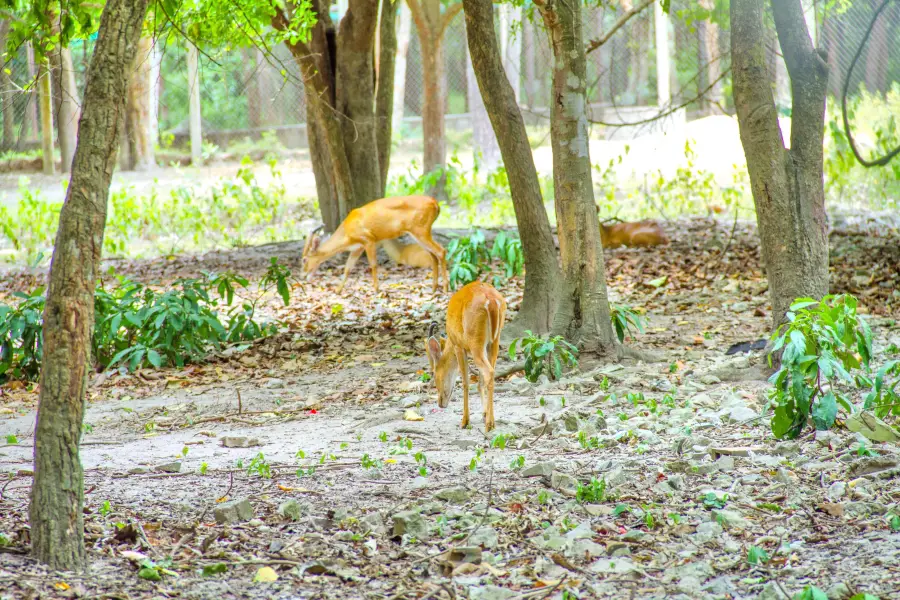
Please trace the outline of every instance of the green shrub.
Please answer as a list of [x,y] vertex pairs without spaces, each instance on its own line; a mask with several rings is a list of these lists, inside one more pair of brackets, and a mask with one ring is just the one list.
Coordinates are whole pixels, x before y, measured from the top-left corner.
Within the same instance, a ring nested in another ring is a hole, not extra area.
[[525,356],[525,374],[527,381],[536,382],[546,367],[551,379],[561,379],[563,364],[570,367],[577,366],[577,349],[560,336],[549,337],[545,338],[534,334],[530,330],[526,330],[524,336],[513,341],[509,348],[510,361],[515,359],[517,344]]
[[482,231],[475,230],[470,235],[452,239],[449,243],[447,249],[447,259],[449,266],[450,285],[453,289],[476,280],[488,267],[490,260],[490,255]]
[[625,335],[630,333],[633,337],[635,331],[643,333],[643,323],[639,314],[627,305],[621,305],[610,303],[610,315],[612,323],[618,339],[621,344],[624,341]]
[[521,274],[524,266],[524,259],[521,240],[519,238],[508,235],[502,231],[497,234],[490,252],[491,258],[499,260],[504,268],[505,277],[508,279]]
[[0,304],[0,383],[9,380],[36,380],[39,374],[43,340],[42,331],[42,318],[44,306],[43,288],[38,288],[29,295],[19,292],[13,294],[22,301],[14,306]]

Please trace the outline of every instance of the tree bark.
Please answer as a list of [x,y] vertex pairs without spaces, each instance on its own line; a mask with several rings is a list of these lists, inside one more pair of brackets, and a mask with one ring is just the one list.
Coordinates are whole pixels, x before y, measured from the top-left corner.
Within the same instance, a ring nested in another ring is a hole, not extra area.
[[[713,86],[701,99],[701,113],[707,115],[714,114],[723,104],[721,80],[714,84],[719,79],[721,72],[721,63],[719,59],[719,26],[710,19],[698,21],[697,25],[699,69],[698,86],[701,91]],[[711,11],[714,7],[714,0],[700,0],[700,7]]]
[[538,178],[523,118],[512,87],[506,76],[493,25],[493,6],[491,0],[464,0],[468,45],[474,72],[507,170],[516,218],[522,244],[526,269],[523,302],[515,322],[518,328],[543,333],[549,331],[555,311],[558,291],[562,278],[548,218],[544,207]]
[[523,33],[524,71],[524,85],[527,108],[534,110],[536,107],[537,80],[536,75],[536,52],[535,27],[527,18],[523,22]]
[[395,66],[397,55],[397,14],[400,3],[395,3],[390,0],[382,0],[379,24],[379,36],[376,100],[375,112],[377,121],[376,138],[380,176],[380,188],[379,197],[384,197],[390,163],[395,83]]
[[126,107],[126,130],[129,161],[128,168],[132,170],[146,171],[155,167],[154,145],[151,135],[151,114],[152,38],[144,35],[139,41],[134,61],[129,73]]
[[[501,154],[497,139],[481,93],[475,72],[471,50],[467,47],[467,102],[473,136],[473,145],[475,150],[481,152],[482,163],[487,171],[494,170],[500,162]],[[466,30],[467,39],[473,35],[482,35],[481,28],[475,32],[470,32],[467,25]],[[473,43],[479,43],[478,39],[468,41],[470,48]],[[494,36],[493,23],[491,23],[490,34]]]
[[[15,138],[13,105],[14,93],[10,85],[10,79],[6,72],[5,68],[0,68],[0,113],[2,113],[2,140],[0,140],[0,150],[7,151],[17,146]],[[6,51],[7,39],[11,21],[5,18],[0,24],[0,56]]]
[[581,3],[555,0],[540,0],[537,4],[545,24],[554,58],[551,106],[551,142],[553,161],[555,201],[562,266],[566,282],[552,328],[578,341],[585,351],[606,353],[615,347],[609,312],[603,253],[596,217],[589,150],[588,125],[586,115],[586,59],[582,28]]
[[405,111],[407,67],[407,58],[411,35],[411,15],[408,7],[402,2],[398,2],[400,13],[399,17],[398,46],[395,65],[393,100],[393,113],[392,124],[402,129],[402,123]]
[[32,552],[37,559],[58,570],[75,570],[84,567],[83,496],[83,472],[79,456],[79,448],[89,368],[90,344],[94,313],[94,290],[102,250],[109,189],[119,138],[119,114],[124,110],[127,71],[132,61],[149,0],[107,0],[103,9],[97,41],[87,76],[84,110],[65,203],[62,207],[51,266],[43,324],[44,346],[34,450],[35,469],[30,501]]
[[53,174],[55,170],[53,135],[53,118],[51,84],[51,76],[48,70],[48,63],[46,59],[39,66],[37,75],[38,83],[39,103],[41,128],[41,143],[44,174]]
[[779,0],[772,3],[777,31],[791,81],[792,95],[792,121],[790,150],[785,148],[772,91],[771,74],[767,64],[766,45],[762,0],[748,0],[731,3],[733,94],[757,215],[763,261],[766,267],[773,312],[773,328],[781,324],[790,305],[797,297],[821,298],[828,291],[828,244],[825,219],[823,176],[823,145],[825,100],[828,72],[824,57],[813,47],[799,0]]
[[202,165],[202,120],[200,90],[199,50],[191,41],[187,41],[187,54],[189,105],[189,126],[192,166],[198,166]]
[[260,94],[259,76],[260,68],[257,62],[257,57],[260,51],[254,47],[242,49],[242,56],[243,76],[245,83],[248,105],[248,126],[253,129],[261,127],[261,108],[262,104]]
[[[79,115],[79,101],[70,49],[59,44],[54,50],[49,53],[50,68],[53,75],[52,80],[53,109],[56,122],[61,158],[61,171],[65,173],[70,171],[77,141],[77,134]],[[51,19],[53,29],[55,33],[59,32],[58,15],[54,15]]]
[[[890,8],[887,8],[875,22],[867,45],[865,67],[865,84],[868,91],[872,93],[887,93],[887,74],[890,61],[887,42],[888,38],[887,33],[889,19],[891,15]],[[870,6],[872,13],[880,6],[882,0],[870,0]]]

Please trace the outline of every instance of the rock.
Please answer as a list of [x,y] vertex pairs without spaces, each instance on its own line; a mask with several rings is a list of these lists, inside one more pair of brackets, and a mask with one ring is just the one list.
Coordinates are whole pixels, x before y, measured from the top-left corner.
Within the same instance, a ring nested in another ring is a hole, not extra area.
[[292,521],[299,521],[303,513],[300,504],[295,500],[287,500],[279,505],[277,511],[279,515]]
[[706,374],[699,377],[702,384],[709,385],[713,385],[721,382],[720,378],[714,375],[710,374]]
[[161,464],[154,467],[154,470],[164,472],[171,473],[175,473],[180,472],[182,463],[179,461],[170,462]]
[[254,511],[248,499],[239,499],[222,503],[215,507],[214,512],[214,516],[217,523],[222,524],[234,524],[249,521],[254,518]]
[[733,457],[729,456],[721,456],[715,463],[720,471],[728,472],[734,470],[735,466],[735,461]]
[[607,544],[607,552],[610,557],[623,556],[630,556],[630,546],[627,544],[622,542],[612,541]]
[[145,467],[133,467],[135,468],[128,469],[127,473],[132,474],[141,474],[148,473],[149,469]]
[[586,539],[592,539],[595,535],[593,530],[589,521],[584,521],[573,529],[566,533],[566,537],[571,540]]
[[551,488],[563,491],[575,492],[577,488],[577,481],[572,476],[555,471],[551,475]]
[[454,439],[449,442],[451,446],[454,446],[464,450],[468,449],[477,445],[478,442],[474,440],[460,439]]
[[448,561],[455,564],[461,564],[465,563],[474,564],[480,564],[483,559],[483,553],[481,547],[476,545],[472,545],[470,546],[464,546],[453,548],[449,551],[447,558]]
[[697,543],[702,544],[717,538],[723,534],[724,530],[722,526],[712,520],[708,522],[703,522],[698,525],[694,537],[697,541]]
[[735,511],[723,509],[713,511],[713,513],[717,522],[728,528],[743,529],[748,528],[750,524],[748,520],[739,513]]
[[600,545],[589,539],[577,539],[572,542],[567,551],[567,554],[573,557],[582,558],[586,557],[595,558],[604,555],[607,550],[604,546]]
[[384,518],[382,514],[376,511],[367,514],[360,519],[360,522],[364,529],[377,534],[384,533],[387,529],[384,523]]
[[223,436],[220,441],[221,445],[227,448],[243,448],[255,446],[259,446],[260,444],[259,439],[243,436]]
[[843,582],[839,582],[828,589],[826,593],[829,600],[846,600],[852,596],[853,594],[848,585]]
[[740,423],[757,417],[759,413],[745,405],[743,406],[736,406],[728,410],[727,417],[729,421]]
[[397,513],[392,516],[393,524],[393,537],[406,535],[420,539],[425,539],[427,536],[427,524],[421,514],[414,510],[410,510]]
[[252,518],[248,523],[249,526],[256,528],[260,528],[264,526],[264,522],[260,519],[256,518]]
[[791,486],[794,482],[794,478],[786,469],[782,467],[778,467],[776,471],[775,479],[780,482]]
[[551,531],[529,538],[529,541],[538,548],[549,550],[561,550],[568,546],[570,542],[569,539],[556,533]]
[[774,454],[785,457],[792,457],[800,454],[800,445],[796,442],[780,442],[775,447]]
[[635,529],[631,529],[622,536],[622,540],[626,541],[639,542],[643,540],[648,537],[647,533],[643,531]]
[[486,526],[482,526],[472,533],[472,534],[469,538],[469,544],[480,546],[486,549],[491,549],[496,547],[498,543],[498,535],[496,531],[493,527]]
[[447,502],[450,502],[456,504],[460,504],[466,502],[470,497],[470,492],[465,487],[459,486],[454,486],[456,487],[447,488],[440,490],[434,494],[434,498]]
[[681,578],[676,585],[678,591],[695,597],[700,592],[701,586],[701,582],[699,578],[695,576],[689,575]]
[[757,596],[756,600],[783,600],[784,596],[779,587],[774,582],[766,583],[759,595]]
[[525,468],[521,473],[523,477],[551,476],[555,468],[555,462],[543,462]]
[[644,429],[638,429],[633,433],[644,442],[650,445],[655,445],[660,443],[660,437],[655,433],[651,431]]
[[847,485],[844,481],[836,481],[830,485],[826,492],[826,497],[832,502],[837,502],[846,495]]
[[817,430],[815,433],[816,442],[823,447],[830,448],[839,444],[839,437],[834,432],[826,430]]
[[285,383],[283,379],[275,378],[271,378],[266,382],[265,387],[272,389],[280,389],[285,387]]
[[468,598],[471,600],[505,600],[517,596],[517,592],[496,585],[474,586],[468,587]]

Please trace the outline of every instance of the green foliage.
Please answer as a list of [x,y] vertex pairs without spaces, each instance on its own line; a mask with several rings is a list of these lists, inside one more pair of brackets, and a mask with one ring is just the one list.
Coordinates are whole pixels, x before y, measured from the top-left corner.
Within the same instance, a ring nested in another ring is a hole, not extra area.
[[447,260],[449,264],[449,276],[451,289],[455,289],[478,279],[487,266],[490,260],[490,255],[482,231],[475,230],[468,236],[455,238],[450,241],[447,248]]
[[505,232],[501,231],[497,235],[492,246],[490,254],[491,258],[499,260],[504,268],[505,277],[508,279],[521,274],[524,264],[524,257],[522,247],[521,240],[515,237],[507,235]]
[[509,348],[509,354],[510,360],[515,360],[517,344],[525,357],[525,374],[528,381],[536,382],[546,367],[550,377],[556,380],[561,379],[563,364],[570,367],[577,366],[577,348],[563,339],[562,336],[544,337],[538,336],[526,329],[525,335],[513,341]]
[[43,288],[38,288],[29,295],[19,292],[12,294],[22,300],[18,305],[10,306],[0,303],[0,383],[9,380],[36,380],[39,374],[43,340],[42,331],[42,318],[44,306]]
[[808,585],[800,592],[794,595],[793,600],[828,600],[828,595],[820,589],[812,585]]
[[246,469],[248,475],[256,474],[259,477],[267,479],[271,478],[271,469],[263,453],[260,452],[252,458]]
[[770,560],[770,557],[765,549],[755,546],[751,546],[749,550],[748,549],[747,562],[751,565],[759,565],[764,564]]
[[850,413],[852,409],[849,399],[838,387],[838,383],[853,384],[854,380],[849,371],[868,366],[872,355],[872,332],[865,320],[857,314],[857,299],[849,295],[827,296],[818,302],[808,298],[798,299],[787,313],[787,322],[779,327],[773,335],[773,353],[783,349],[780,368],[769,380],[775,387],[770,393],[770,401],[776,406],[771,426],[776,437],[797,438],[811,417],[817,429],[829,429],[834,423],[840,405]]
[[602,503],[606,498],[606,492],[607,484],[605,479],[598,480],[592,477],[589,483],[578,482],[576,488],[576,500],[580,503]]
[[627,333],[633,336],[635,331],[642,333],[644,332],[642,319],[639,314],[627,305],[621,305],[610,303],[610,317],[619,342],[623,342]]

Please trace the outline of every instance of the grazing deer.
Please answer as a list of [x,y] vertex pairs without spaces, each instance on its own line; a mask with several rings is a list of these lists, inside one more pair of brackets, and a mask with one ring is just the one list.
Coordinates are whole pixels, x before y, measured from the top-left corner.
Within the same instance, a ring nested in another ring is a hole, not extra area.
[[470,355],[479,372],[479,393],[481,397],[484,416],[485,431],[490,433],[495,424],[493,405],[494,381],[494,371],[499,349],[499,336],[504,323],[507,304],[501,294],[490,285],[477,281],[468,284],[456,292],[449,301],[446,319],[447,336],[439,340],[434,336],[438,325],[432,322],[426,342],[426,351],[438,392],[438,405],[446,409],[452,396],[457,374],[461,372],[463,395],[463,414],[461,428],[469,425],[469,382],[467,360]]
[[431,238],[431,228],[440,211],[437,200],[424,196],[408,196],[378,199],[351,211],[330,237],[320,244],[317,234],[321,227],[310,233],[303,251],[304,269],[307,279],[324,261],[338,253],[349,250],[350,254],[345,265],[343,278],[337,293],[343,290],[350,271],[364,251],[371,268],[374,287],[378,292],[376,251],[379,243],[399,237],[407,233],[411,235],[418,245],[430,255],[434,275],[433,290],[437,291],[440,272],[444,275],[443,291],[447,292],[449,279],[445,257],[445,250]]
[[620,246],[633,247],[649,247],[668,243],[668,238],[660,226],[652,221],[641,221],[639,222],[622,222],[609,225],[600,222],[600,232],[602,247],[607,248],[615,248]]

